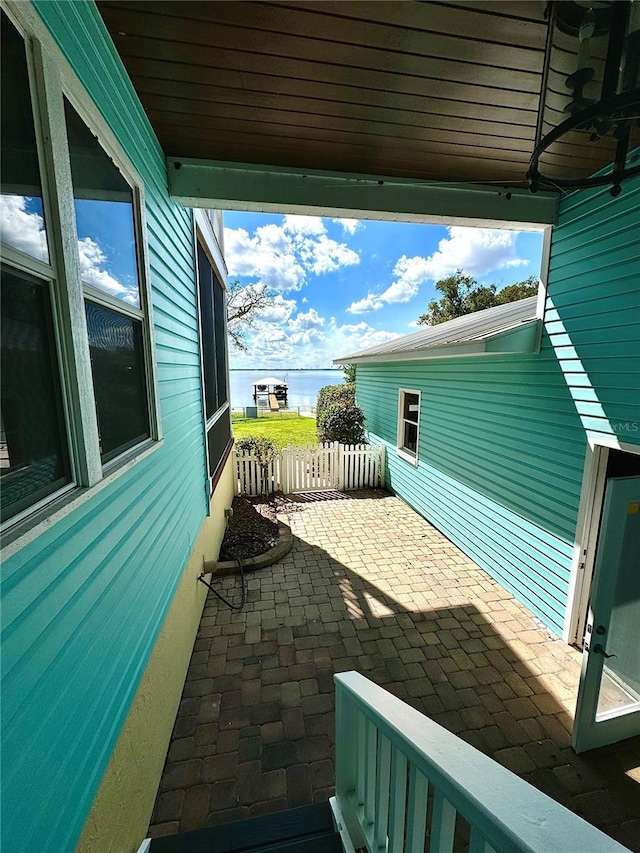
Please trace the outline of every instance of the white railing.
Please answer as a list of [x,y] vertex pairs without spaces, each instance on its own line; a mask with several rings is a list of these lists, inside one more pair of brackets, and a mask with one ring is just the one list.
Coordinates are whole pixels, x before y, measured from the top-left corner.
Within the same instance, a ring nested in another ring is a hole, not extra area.
[[343,445],[336,442],[310,446],[290,446],[281,450],[275,459],[263,467],[256,455],[247,451],[236,451],[236,493],[253,496],[279,491],[286,493],[337,489],[351,490],[384,486],[384,446],[356,445]]
[[459,814],[470,827],[469,853],[625,853],[625,848],[482,753],[358,673],[352,672],[336,674],[336,796],[330,801],[347,850],[362,847],[373,853],[452,853],[456,836],[456,821]]

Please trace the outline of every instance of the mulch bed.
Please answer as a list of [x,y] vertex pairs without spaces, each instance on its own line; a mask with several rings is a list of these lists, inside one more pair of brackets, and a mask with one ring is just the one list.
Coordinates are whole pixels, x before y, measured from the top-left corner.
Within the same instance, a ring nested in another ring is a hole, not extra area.
[[275,546],[278,542],[279,535],[276,508],[276,504],[268,501],[263,497],[255,497],[239,496],[234,498],[232,505],[233,513],[229,521],[221,547],[220,555],[222,559],[231,559],[235,558],[246,559],[265,553]]

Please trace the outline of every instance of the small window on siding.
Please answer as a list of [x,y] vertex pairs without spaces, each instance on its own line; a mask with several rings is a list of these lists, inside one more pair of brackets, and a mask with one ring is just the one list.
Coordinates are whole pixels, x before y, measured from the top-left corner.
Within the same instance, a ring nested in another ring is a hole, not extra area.
[[399,393],[398,434],[397,446],[399,454],[417,464],[418,454],[420,410],[420,391],[401,389]]

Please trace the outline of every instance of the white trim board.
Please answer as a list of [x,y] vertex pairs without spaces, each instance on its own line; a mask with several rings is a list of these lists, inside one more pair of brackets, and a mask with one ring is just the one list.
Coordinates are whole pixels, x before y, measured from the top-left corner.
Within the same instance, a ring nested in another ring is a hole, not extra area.
[[584,635],[587,611],[594,572],[597,542],[606,483],[606,472],[610,449],[618,450],[640,456],[640,446],[619,441],[616,436],[588,435],[583,477],[577,521],[565,617],[562,636],[563,641],[572,645],[580,645]]

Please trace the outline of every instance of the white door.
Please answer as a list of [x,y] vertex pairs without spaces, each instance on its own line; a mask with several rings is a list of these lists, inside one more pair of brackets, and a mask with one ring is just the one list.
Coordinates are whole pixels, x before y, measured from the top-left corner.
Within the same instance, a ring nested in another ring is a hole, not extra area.
[[640,734],[640,477],[614,478],[607,483],[595,566],[594,581],[585,636],[582,668],[573,733],[573,747],[578,753]]

